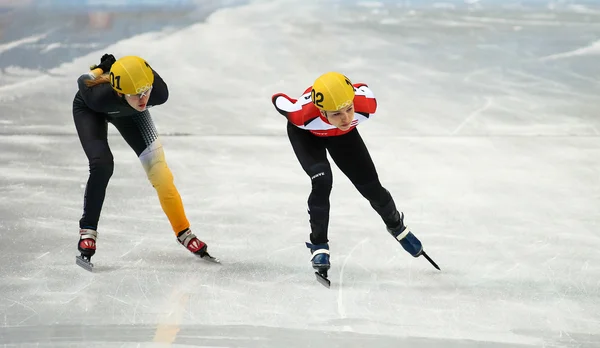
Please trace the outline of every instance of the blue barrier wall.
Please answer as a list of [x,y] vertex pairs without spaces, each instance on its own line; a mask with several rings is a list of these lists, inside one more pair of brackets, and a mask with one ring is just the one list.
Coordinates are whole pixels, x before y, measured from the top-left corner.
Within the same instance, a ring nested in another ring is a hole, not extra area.
[[171,9],[176,10],[206,8],[218,8],[237,5],[249,2],[240,0],[212,0],[208,1],[196,0],[24,0],[20,1],[16,0],[10,1],[0,1],[0,8],[7,9],[24,9],[77,12],[109,10],[112,11],[152,11],[158,9]]
[[[123,11],[141,11],[159,8],[188,9],[203,7],[225,7],[240,4],[241,0],[160,0],[24,0],[20,1],[16,0],[10,1],[0,1],[0,8],[23,8],[27,7],[36,9],[62,11],[118,10]],[[575,5],[579,5],[595,7],[600,7],[600,0],[371,0],[319,0],[325,3],[336,3],[349,6],[370,4],[377,5],[422,8],[426,8],[450,6],[455,8],[472,7],[485,8],[528,7],[551,8],[563,8]]]
[[166,27],[173,28],[180,28],[202,21],[219,9],[246,4],[250,0],[211,0],[207,1],[197,0],[0,0],[0,73],[7,67],[13,66],[44,71],[93,51],[100,50],[104,47],[123,39],[150,31],[159,31]]

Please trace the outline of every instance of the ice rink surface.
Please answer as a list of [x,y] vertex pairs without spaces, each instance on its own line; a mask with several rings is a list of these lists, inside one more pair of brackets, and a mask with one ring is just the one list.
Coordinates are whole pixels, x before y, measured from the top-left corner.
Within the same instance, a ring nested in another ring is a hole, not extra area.
[[[225,8],[183,26],[189,15],[171,16],[172,26],[111,26],[110,36],[94,34],[99,39],[82,46],[83,30],[51,27],[19,37],[0,37],[0,347],[341,347],[488,348],[555,347],[600,348],[600,92],[600,6],[567,1],[524,6],[483,2],[411,5],[406,2],[337,2],[320,0],[290,1],[254,1]],[[223,262],[220,266],[198,260],[177,243],[137,157],[111,125],[109,139],[116,163],[100,223],[94,274],[76,266],[78,228],[88,167],[72,122],[71,105],[78,77],[104,53],[143,56],[163,77],[171,89],[168,104],[151,109],[193,230]],[[391,191],[408,224],[443,270],[437,271],[422,258],[413,259],[388,235],[380,218],[335,166],[330,231],[332,288],[326,289],[315,281],[305,243],[309,232],[306,202],[311,185],[294,156],[285,133],[285,120],[271,106],[270,96],[280,91],[296,97],[319,75],[331,69],[342,72],[355,82],[367,82],[378,98],[378,115],[358,127],[376,164],[383,185]]]

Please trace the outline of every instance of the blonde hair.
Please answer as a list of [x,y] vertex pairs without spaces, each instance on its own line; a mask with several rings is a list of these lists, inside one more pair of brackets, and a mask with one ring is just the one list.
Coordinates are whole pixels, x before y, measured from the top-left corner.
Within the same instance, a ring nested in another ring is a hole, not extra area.
[[87,87],[91,87],[102,84],[106,83],[110,83],[110,79],[108,74],[103,74],[98,76],[92,80],[87,80],[84,82]]

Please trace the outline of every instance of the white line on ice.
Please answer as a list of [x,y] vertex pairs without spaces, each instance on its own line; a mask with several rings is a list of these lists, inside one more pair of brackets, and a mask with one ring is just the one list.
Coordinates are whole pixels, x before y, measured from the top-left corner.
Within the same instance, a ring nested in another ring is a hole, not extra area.
[[578,56],[587,55],[600,55],[600,40],[587,46],[574,50],[566,52],[555,54],[540,58],[541,61],[549,60],[553,60]]
[[106,294],[108,295],[105,296],[114,300],[122,303],[125,304],[129,305],[130,303],[127,302],[114,296]]
[[349,253],[345,259],[340,272],[340,276],[338,294],[338,312],[341,318],[346,318],[346,314],[345,309],[343,302],[343,279],[345,267],[351,256],[354,251],[361,245],[369,240],[369,238],[365,238],[354,246]]
[[469,122],[476,117],[481,113],[488,109],[492,104],[492,98],[488,97],[485,97],[486,102],[485,102],[484,106],[481,107],[470,113],[468,117],[456,128],[452,134],[455,135],[462,130],[463,127]]
[[42,254],[35,259],[39,259],[49,254],[51,252],[46,252]]

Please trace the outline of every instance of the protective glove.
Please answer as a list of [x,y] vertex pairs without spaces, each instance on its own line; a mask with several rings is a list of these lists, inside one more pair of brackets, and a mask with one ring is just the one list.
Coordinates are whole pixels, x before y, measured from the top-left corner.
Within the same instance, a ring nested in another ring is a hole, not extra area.
[[101,57],[100,62],[100,64],[92,66],[90,69],[91,70],[98,68],[102,69],[103,73],[105,73],[109,72],[113,64],[116,60],[116,58],[111,54],[105,54]]

